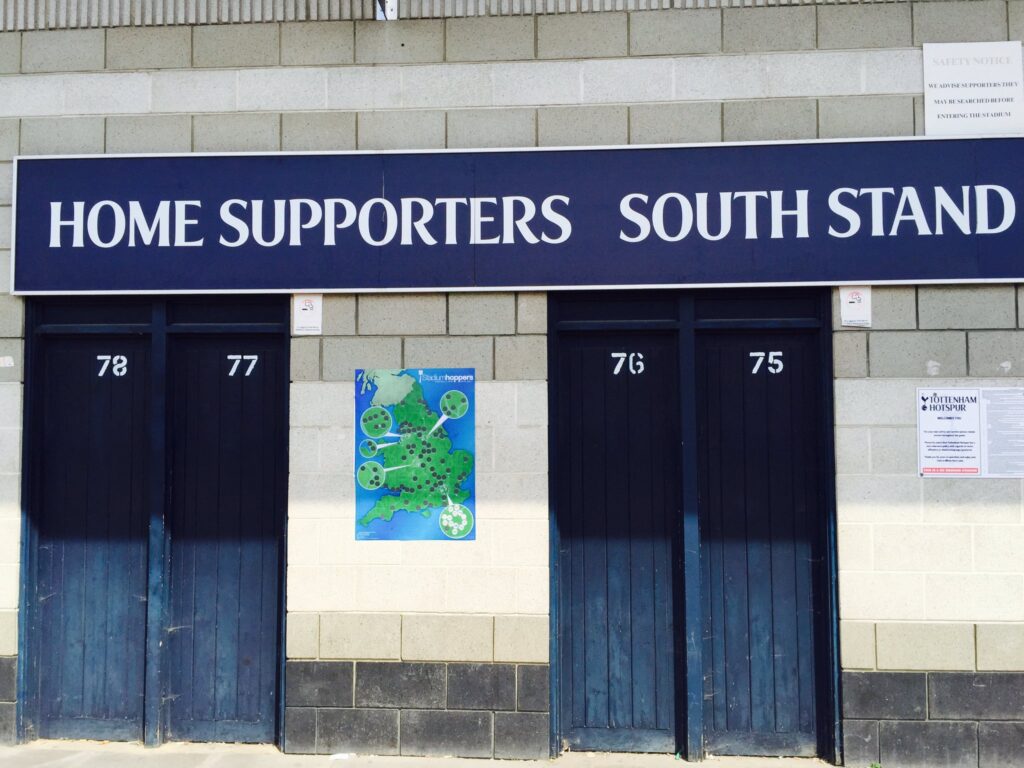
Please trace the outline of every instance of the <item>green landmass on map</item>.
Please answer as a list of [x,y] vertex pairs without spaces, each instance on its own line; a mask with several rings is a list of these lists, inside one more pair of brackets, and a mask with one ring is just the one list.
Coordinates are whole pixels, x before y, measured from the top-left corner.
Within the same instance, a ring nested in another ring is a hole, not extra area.
[[383,486],[388,490],[358,522],[362,526],[366,526],[376,519],[390,521],[396,512],[405,511],[429,517],[434,509],[465,501],[471,493],[460,486],[471,474],[474,458],[468,450],[452,450],[452,443],[443,425],[434,429],[440,417],[425,400],[420,383],[412,376],[396,371],[365,371],[362,380],[364,393],[371,384],[378,387],[371,403],[375,406],[394,406],[391,434],[398,437],[383,437],[376,454],[383,459]]

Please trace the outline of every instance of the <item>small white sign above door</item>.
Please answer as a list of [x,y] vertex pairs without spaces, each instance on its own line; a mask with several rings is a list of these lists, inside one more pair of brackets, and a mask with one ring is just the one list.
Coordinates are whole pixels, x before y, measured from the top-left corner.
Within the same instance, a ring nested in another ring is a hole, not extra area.
[[870,328],[872,315],[871,302],[871,286],[843,286],[839,288],[840,302],[840,318],[842,327],[855,327]]
[[308,335],[322,335],[323,305],[323,294],[293,294],[292,331],[293,336]]

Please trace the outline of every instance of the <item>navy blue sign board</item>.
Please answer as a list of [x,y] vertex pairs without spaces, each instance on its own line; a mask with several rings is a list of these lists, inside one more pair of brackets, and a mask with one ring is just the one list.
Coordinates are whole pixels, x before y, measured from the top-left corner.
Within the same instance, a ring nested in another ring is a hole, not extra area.
[[1024,138],[856,141],[551,150],[304,154],[247,154],[20,158],[15,161],[14,293],[319,292],[593,287],[1016,281],[1024,278],[1024,243],[1018,205],[1024,192]]

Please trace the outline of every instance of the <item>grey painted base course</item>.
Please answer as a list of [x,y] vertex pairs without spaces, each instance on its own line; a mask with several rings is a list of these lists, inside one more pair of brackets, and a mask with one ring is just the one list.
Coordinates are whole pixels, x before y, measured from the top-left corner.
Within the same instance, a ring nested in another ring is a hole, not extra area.
[[17,657],[0,657],[0,745],[14,745],[16,738],[16,707],[15,703],[16,695]]
[[297,754],[329,754],[341,752],[380,755],[446,756],[527,759],[542,759],[549,756],[549,666],[545,665],[343,661],[313,662],[294,661],[287,664],[284,751]]
[[846,766],[861,768],[874,763],[902,768],[1024,768],[1024,673],[1010,672],[978,673],[926,672],[846,672],[843,676],[844,758]]

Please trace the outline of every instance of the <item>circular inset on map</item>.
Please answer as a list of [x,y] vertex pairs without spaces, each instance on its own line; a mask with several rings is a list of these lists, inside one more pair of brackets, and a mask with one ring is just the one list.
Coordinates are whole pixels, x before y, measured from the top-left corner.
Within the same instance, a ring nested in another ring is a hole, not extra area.
[[378,445],[373,439],[365,439],[359,443],[359,453],[365,458],[373,458],[378,452]]
[[372,438],[378,438],[383,436],[388,433],[392,426],[392,418],[389,412],[385,408],[378,406],[374,406],[364,411],[360,418],[361,427],[365,434]]
[[439,518],[439,525],[442,532],[448,537],[454,539],[460,539],[466,537],[474,528],[474,515],[465,505],[453,503],[442,509]]
[[467,413],[469,406],[469,402],[468,398],[463,392],[456,390],[448,390],[442,397],[440,403],[440,408],[443,414],[450,419],[459,419]]
[[384,484],[385,476],[384,468],[378,462],[366,462],[358,467],[356,479],[360,486],[367,490],[373,491],[377,490]]

